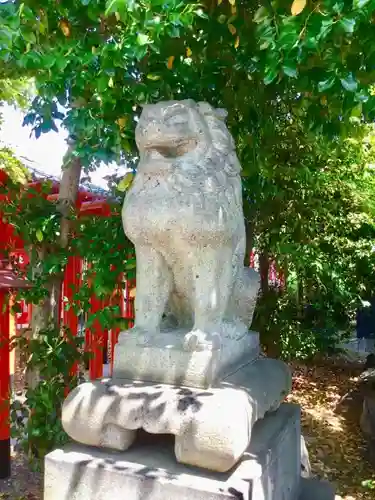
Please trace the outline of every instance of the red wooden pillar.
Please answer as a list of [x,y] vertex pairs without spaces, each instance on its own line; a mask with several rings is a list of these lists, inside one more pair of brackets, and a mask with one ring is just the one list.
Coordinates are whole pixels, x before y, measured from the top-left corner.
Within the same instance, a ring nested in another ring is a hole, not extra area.
[[[63,309],[63,323],[69,330],[73,336],[76,336],[78,332],[78,324],[79,322],[78,317],[72,306],[75,294],[79,288],[81,283],[82,261],[80,257],[70,256],[65,270],[63,289],[63,296],[66,297],[67,301],[70,306],[67,310]],[[78,368],[78,364],[74,363],[71,370],[71,375],[73,376],[77,374]]]
[[[125,315],[125,306],[123,284],[123,274],[121,273],[119,280],[119,284],[112,298],[112,305],[118,305],[120,310],[119,316],[124,319]],[[111,348],[110,357],[110,377],[113,373],[114,355],[115,344],[116,345],[118,341],[118,337],[121,331],[119,327],[111,328],[111,333],[110,350]]]
[[[104,332],[102,328],[98,319],[95,319],[89,331],[89,338],[90,352],[92,356],[89,363],[89,372],[90,380],[94,380],[103,376],[103,348]],[[102,301],[93,294],[90,299],[91,309],[91,313],[95,314],[102,309]]]
[[[107,364],[108,362],[108,348],[109,334],[109,330],[104,328],[103,332],[102,347],[102,364]],[[111,301],[109,297],[106,297],[102,302],[102,309],[106,308],[110,305]]]
[[10,329],[11,325],[10,318],[10,309],[9,292],[14,289],[28,287],[28,283],[20,279],[9,269],[4,267],[0,269],[0,480],[10,476],[11,470],[10,439],[10,347],[9,343],[10,339]]
[[4,479],[9,477],[11,473],[10,432],[10,367],[9,356],[10,352],[9,348],[10,326],[9,307],[7,291],[0,289],[0,479]]

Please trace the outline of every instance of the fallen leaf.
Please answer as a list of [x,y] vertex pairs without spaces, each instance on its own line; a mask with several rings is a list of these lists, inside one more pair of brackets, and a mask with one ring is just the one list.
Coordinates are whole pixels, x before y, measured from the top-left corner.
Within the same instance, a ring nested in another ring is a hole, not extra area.
[[[335,483],[337,499],[374,500],[373,491],[363,487],[363,481],[374,479],[374,471],[364,457],[364,440],[360,430],[359,424],[362,402],[355,400],[345,399],[345,395],[356,388],[358,384],[355,380],[358,373],[350,367],[339,367],[332,363],[309,365],[293,362],[293,386],[292,393],[286,398],[288,402],[300,404],[302,410],[301,419],[302,430],[308,450],[313,474],[332,483]],[[355,370],[362,371],[362,367]],[[353,475],[353,467],[356,473]]]

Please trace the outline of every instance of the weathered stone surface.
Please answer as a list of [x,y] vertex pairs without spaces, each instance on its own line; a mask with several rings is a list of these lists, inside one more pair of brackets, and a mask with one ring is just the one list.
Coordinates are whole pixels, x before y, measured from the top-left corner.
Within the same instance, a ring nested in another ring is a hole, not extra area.
[[362,413],[360,419],[360,426],[366,440],[367,448],[366,458],[373,464],[375,465],[375,368],[369,368],[360,375],[360,393],[363,399]]
[[291,389],[291,375],[286,365],[280,361],[259,358],[259,341],[257,333],[249,332],[260,284],[259,273],[244,267],[245,235],[240,168],[233,140],[225,124],[226,112],[188,99],[145,105],[135,131],[140,160],[133,183],[125,198],[122,213],[125,233],[135,246],[137,261],[135,310],[135,326],[131,329],[121,333],[115,350],[114,375],[111,380],[83,384],[70,393],[64,404],[62,418],[64,428],[73,439],[87,445],[126,451],[133,443],[138,428],[154,434],[168,433],[175,436],[175,456],[179,462],[221,472],[227,471],[237,463],[249,444],[254,424],[268,412],[275,411]]
[[306,444],[305,439],[303,435],[301,435],[301,473],[302,477],[307,478],[311,477],[311,467],[308,450]]
[[[162,437],[158,443],[149,443],[145,441],[125,452],[119,453],[105,451],[74,444],[48,454],[45,463],[45,489],[44,500],[120,500],[174,500],[178,498],[182,500],[231,500],[235,499],[252,500],[297,500],[301,492],[300,463],[300,411],[298,406],[284,403],[276,412],[267,416],[256,423],[250,445],[237,466],[228,473],[214,473],[176,463],[173,454],[173,444]],[[332,498],[321,496],[313,500],[329,500]],[[303,500],[311,497],[304,496]]]
[[321,481],[315,478],[308,479],[302,478],[301,481],[301,490],[300,495],[298,500],[335,500],[335,498],[341,498],[335,496],[335,491],[333,485],[332,485],[326,481]]
[[276,410],[291,388],[291,374],[286,365],[280,361],[262,358],[242,368],[228,377],[216,387],[205,390],[166,385],[112,379],[82,384],[70,393],[63,405],[62,422],[65,430],[72,439],[87,445],[124,450],[131,445],[135,437],[135,430],[141,428],[153,434],[175,434],[175,455],[179,462],[221,472],[226,471],[233,467],[249,445],[254,423],[264,416],[266,412]]
[[235,339],[229,323],[227,329],[223,332],[221,345],[219,349],[207,349],[192,352],[186,351],[183,347],[184,333],[188,331],[183,329],[181,334],[177,331],[165,332],[154,336],[152,345],[145,346],[136,344],[138,336],[130,333],[123,336],[122,343],[117,345],[115,349],[114,366],[113,374],[114,378],[122,378],[134,380],[157,382],[195,387],[208,388],[238,369],[239,367],[252,361],[259,356],[259,335],[255,332],[243,332],[242,337]]
[[[137,288],[135,302],[136,319],[132,333],[137,339],[138,344],[158,346],[163,314],[167,315],[166,324],[175,328],[175,336],[182,335],[181,344],[189,352],[219,349],[229,327],[234,341],[242,337],[251,323],[260,282],[258,273],[244,267],[245,233],[240,172],[241,168],[236,155],[234,142],[225,124],[226,111],[212,108],[208,103],[196,103],[191,100],[162,102],[144,106],[136,130],[136,137],[140,158],[135,179],[124,200],[123,219],[125,232],[135,246],[137,261]],[[123,332],[120,336],[115,356],[122,358],[121,350],[126,350],[127,333]],[[175,352],[171,350],[170,357],[172,371],[177,362],[174,358]],[[166,363],[165,372],[171,367]]]

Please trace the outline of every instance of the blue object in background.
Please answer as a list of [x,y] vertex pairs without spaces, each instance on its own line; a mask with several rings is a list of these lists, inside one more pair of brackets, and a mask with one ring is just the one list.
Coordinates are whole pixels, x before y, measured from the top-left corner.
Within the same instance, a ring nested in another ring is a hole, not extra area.
[[375,336],[375,298],[373,298],[369,301],[369,305],[357,310],[356,327],[357,338],[373,339]]

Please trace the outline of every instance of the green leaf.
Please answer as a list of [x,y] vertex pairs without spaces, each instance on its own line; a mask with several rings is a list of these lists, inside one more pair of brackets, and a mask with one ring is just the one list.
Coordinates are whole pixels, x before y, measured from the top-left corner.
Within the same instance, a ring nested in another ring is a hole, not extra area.
[[344,28],[345,32],[352,34],[354,31],[356,20],[352,18],[342,18],[340,22],[341,26]]
[[335,81],[335,77],[333,76],[329,78],[318,83],[318,90],[319,92],[323,92],[329,89],[334,85]]
[[161,76],[159,75],[153,74],[151,73],[147,75],[147,79],[154,81],[156,81],[161,79]]
[[142,46],[147,44],[152,43],[152,42],[149,37],[149,36],[145,34],[139,33],[137,36],[137,43]]
[[370,0],[353,0],[353,9],[360,9],[364,7]]
[[255,23],[259,24],[260,23],[264,21],[269,15],[269,13],[267,9],[263,6],[261,6],[256,12],[253,19]]
[[36,232],[36,237],[39,242],[42,242],[44,238],[43,232],[39,229]]
[[34,33],[34,32],[29,31],[31,32],[24,32],[23,35],[24,40],[28,41],[26,42],[35,43],[36,41],[36,37]]
[[337,0],[333,6],[333,11],[338,14],[341,14],[345,6],[345,5],[344,1],[340,0]]
[[270,84],[275,80],[278,75],[278,71],[276,67],[268,67],[267,69],[266,67],[265,75],[263,79],[263,80],[266,86]]
[[283,65],[282,69],[286,75],[292,78],[297,78],[298,74],[298,72],[297,67],[295,67],[288,65]]
[[351,117],[356,117],[360,118],[362,115],[362,103],[360,103],[352,109],[351,113]]
[[117,188],[118,191],[123,192],[127,191],[131,185],[133,181],[134,176],[132,172],[128,172],[120,182],[118,183]]
[[99,92],[103,92],[107,90],[108,86],[108,77],[105,75],[103,75],[99,77],[97,81],[97,88]]
[[369,100],[369,96],[367,92],[363,89],[360,90],[360,91],[356,93],[355,97],[355,101],[358,102],[364,103],[368,101]]
[[195,14],[199,17],[203,19],[208,19],[208,15],[203,11],[204,10],[200,8],[195,11]]
[[107,16],[112,13],[116,11],[117,9],[118,4],[120,3],[119,0],[107,0],[106,2],[106,6],[105,15]]
[[350,92],[354,92],[356,91],[358,87],[358,83],[354,78],[351,72],[345,78],[341,78],[340,80],[342,85],[344,89]]
[[322,20],[321,26],[320,33],[319,31],[318,38],[319,40],[323,40],[324,38],[328,36],[331,31],[334,24],[334,20],[332,19]]
[[129,259],[125,264],[124,268],[126,269],[124,270],[131,270],[136,268],[136,259]]

